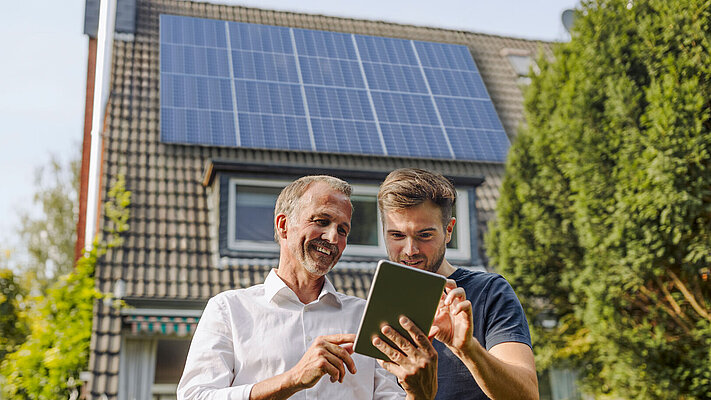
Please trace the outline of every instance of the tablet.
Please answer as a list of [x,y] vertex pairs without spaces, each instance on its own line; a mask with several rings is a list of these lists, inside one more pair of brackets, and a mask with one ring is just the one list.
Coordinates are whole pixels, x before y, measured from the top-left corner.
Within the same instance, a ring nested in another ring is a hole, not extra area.
[[379,330],[385,322],[406,338],[410,338],[409,334],[398,322],[399,316],[405,315],[427,335],[433,321],[441,295],[445,285],[446,279],[440,275],[384,260],[380,260],[378,264],[369,292],[365,310],[360,323],[354,346],[354,351],[361,354],[385,360],[390,360],[372,344],[372,338],[376,335],[396,348]]

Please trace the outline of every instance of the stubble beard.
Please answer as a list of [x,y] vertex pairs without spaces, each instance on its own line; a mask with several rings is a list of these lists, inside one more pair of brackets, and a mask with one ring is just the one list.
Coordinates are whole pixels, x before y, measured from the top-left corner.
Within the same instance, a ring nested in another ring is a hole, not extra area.
[[446,243],[442,245],[441,250],[440,252],[436,254],[434,261],[432,263],[428,263],[425,267],[425,270],[430,272],[437,273],[444,259],[445,254],[446,250]]
[[[430,272],[437,273],[441,265],[444,260],[446,249],[446,242],[444,242],[439,251],[435,255],[432,262],[425,262],[425,266],[420,269]],[[401,262],[402,257],[394,257],[390,254],[388,254],[390,259],[394,261]],[[427,258],[422,257],[427,261]]]
[[[315,239],[304,243],[297,249],[300,261],[302,265],[309,273],[320,276],[324,276],[333,269],[340,256],[336,247],[319,240]],[[317,244],[330,250],[331,250],[333,259],[331,263],[325,266],[323,261],[316,259],[312,256],[312,249]]]

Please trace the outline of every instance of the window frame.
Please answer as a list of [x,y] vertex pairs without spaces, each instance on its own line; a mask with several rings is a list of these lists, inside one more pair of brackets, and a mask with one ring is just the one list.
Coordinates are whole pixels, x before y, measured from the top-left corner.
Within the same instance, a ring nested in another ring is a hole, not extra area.
[[[273,239],[270,241],[238,240],[235,238],[236,226],[236,217],[234,213],[236,205],[236,189],[238,185],[247,186],[273,187],[282,188],[289,184],[289,181],[283,180],[261,180],[244,178],[230,177],[228,183],[228,199],[227,222],[227,248],[234,251],[242,251],[279,252],[279,245]],[[272,226],[275,221],[271,220]]]
[[387,253],[384,240],[382,222],[380,215],[380,211],[377,205],[377,194],[380,187],[376,184],[371,185],[365,184],[350,184],[353,188],[353,195],[374,195],[376,202],[376,225],[378,241],[378,246],[367,245],[347,244],[343,254],[344,257],[352,257],[350,256],[360,257],[364,256],[369,257],[386,257]]
[[472,228],[475,228],[475,225],[471,225],[472,220],[470,214],[470,209],[471,203],[469,199],[469,190],[454,187],[457,193],[457,200],[455,204],[456,212],[456,221],[454,229],[456,230],[458,244],[457,248],[446,248],[445,257],[450,260],[472,260],[472,243],[471,238]]
[[[279,254],[279,245],[274,241],[237,240],[235,236],[237,220],[235,215],[236,199],[236,191],[238,186],[250,186],[283,188],[292,181],[275,178],[259,179],[235,176],[228,176],[227,181],[227,210],[226,214],[227,224],[225,246],[228,253],[243,253],[247,254],[262,253],[268,253]],[[456,229],[458,244],[458,248],[447,248],[446,257],[451,260],[466,261],[472,261],[472,248],[474,244],[470,238],[476,226],[473,222],[470,207],[474,206],[469,194],[474,191],[464,187],[456,188],[457,192],[456,212],[457,218]],[[366,245],[348,244],[341,259],[351,259],[366,258],[371,259],[386,258],[387,254],[381,216],[376,203],[377,217],[376,226],[378,238],[378,246]],[[365,195],[376,197],[380,186],[376,183],[352,183],[353,195]]]

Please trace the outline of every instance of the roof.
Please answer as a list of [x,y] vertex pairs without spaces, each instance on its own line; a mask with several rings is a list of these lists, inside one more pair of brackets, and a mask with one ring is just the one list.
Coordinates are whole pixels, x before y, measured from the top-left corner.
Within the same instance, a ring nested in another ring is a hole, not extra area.
[[[173,302],[178,306],[185,301],[204,301],[221,291],[261,283],[270,267],[269,259],[258,265],[247,263],[231,263],[216,265],[211,243],[207,190],[203,183],[206,165],[213,160],[231,160],[242,163],[272,165],[300,165],[305,167],[364,170],[386,173],[398,167],[410,166],[435,170],[447,175],[484,178],[484,182],[476,188],[479,238],[493,216],[504,168],[502,164],[461,161],[419,159],[234,148],[219,148],[165,144],[159,141],[159,62],[158,17],[161,13],[429,41],[467,45],[471,51],[507,134],[512,139],[522,118],[523,100],[516,73],[504,55],[505,49],[515,49],[535,55],[539,50],[550,51],[549,43],[467,32],[380,22],[173,0],[135,0],[135,35],[114,42],[111,91],[105,124],[102,186],[102,199],[119,173],[125,174],[127,189],[132,192],[130,227],[122,246],[111,250],[100,260],[96,270],[97,287],[103,292],[112,292],[117,279],[125,282],[125,298]],[[120,336],[125,321],[118,310],[99,303],[95,311],[90,368],[94,376],[90,391],[95,397],[105,393],[109,399],[117,398]],[[348,294],[364,297],[369,286],[371,269],[339,269],[330,273],[337,289]]]

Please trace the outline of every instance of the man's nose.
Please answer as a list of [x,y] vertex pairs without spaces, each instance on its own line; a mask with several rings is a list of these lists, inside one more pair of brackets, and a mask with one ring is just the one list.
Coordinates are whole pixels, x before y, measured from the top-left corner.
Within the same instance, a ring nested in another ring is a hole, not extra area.
[[338,229],[336,225],[335,224],[331,224],[330,226],[326,228],[325,232],[322,235],[322,239],[327,241],[332,244],[336,244],[338,241]]
[[415,241],[411,238],[407,238],[404,245],[404,251],[405,255],[410,256],[415,255],[419,253],[419,250]]

